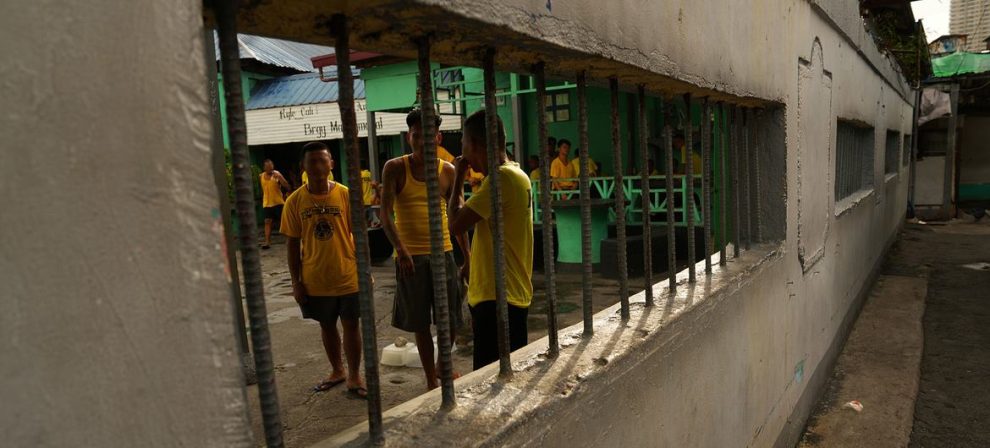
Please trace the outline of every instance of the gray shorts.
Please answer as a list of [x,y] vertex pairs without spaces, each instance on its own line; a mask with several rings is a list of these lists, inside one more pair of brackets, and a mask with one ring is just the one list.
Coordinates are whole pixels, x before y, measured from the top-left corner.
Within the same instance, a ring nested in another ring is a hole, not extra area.
[[[395,265],[396,279],[396,291],[394,299],[392,325],[404,331],[417,332],[429,330],[431,324],[435,323],[433,278],[429,255],[416,255],[412,257],[415,271],[413,275],[403,276],[400,271],[397,261]],[[462,283],[459,277],[459,270],[456,264],[452,251],[447,251],[445,257],[447,282],[448,310],[450,321],[454,328],[459,328],[462,323]]]

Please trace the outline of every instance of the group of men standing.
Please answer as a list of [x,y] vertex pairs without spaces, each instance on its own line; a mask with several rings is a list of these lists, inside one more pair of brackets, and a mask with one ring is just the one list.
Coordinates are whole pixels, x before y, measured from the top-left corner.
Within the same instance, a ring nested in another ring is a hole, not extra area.
[[[532,294],[533,221],[529,177],[506,156],[504,126],[499,118],[495,149],[499,167],[488,167],[485,110],[480,110],[465,119],[462,140],[463,156],[454,158],[441,147],[442,135],[436,132],[438,155],[437,168],[441,195],[444,251],[451,336],[463,323],[461,309],[465,295],[470,309],[474,344],[473,367],[477,369],[498,359],[493,241],[489,225],[491,217],[491,173],[496,172],[500,180],[504,233],[505,287],[509,308],[509,335],[511,351],[524,346],[528,340],[526,321]],[[309,181],[286,198],[281,215],[281,231],[287,238],[288,262],[294,297],[305,317],[320,322],[322,340],[332,371],[315,389],[321,391],[346,382],[348,395],[363,399],[368,394],[359,372],[361,354],[356,253],[350,221],[349,189],[329,178],[333,160],[326,144],[312,141],[303,147],[303,168]],[[396,291],[393,305],[392,326],[414,334],[429,390],[439,386],[431,328],[435,323],[435,291],[430,260],[430,230],[421,111],[415,109],[407,115],[407,141],[413,153],[387,161],[382,172],[380,221],[395,250]],[[267,177],[262,174],[262,191],[284,187],[284,178],[266,166]],[[463,260],[459,267],[455,260],[451,236],[458,244]],[[471,198],[464,200],[464,184],[474,178]],[[266,245],[270,237],[270,226],[266,220]],[[440,116],[435,115],[435,130],[440,128]],[[343,335],[336,329],[340,319]],[[470,242],[467,235],[473,228],[473,237]]]

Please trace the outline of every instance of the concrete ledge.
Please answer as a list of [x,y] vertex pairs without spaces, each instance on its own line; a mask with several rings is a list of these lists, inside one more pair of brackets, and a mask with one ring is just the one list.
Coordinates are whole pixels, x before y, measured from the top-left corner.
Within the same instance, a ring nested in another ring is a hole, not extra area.
[[[565,416],[568,420],[575,418],[575,409],[594,405],[592,395],[610,391],[612,383],[641,368],[642,361],[659,353],[677,351],[690,342],[695,334],[711,328],[709,321],[720,303],[733,298],[755,278],[757,273],[783,260],[782,247],[774,245],[758,245],[721,268],[716,254],[711,278],[700,274],[698,283],[688,286],[686,269],[677,275],[679,286],[675,297],[669,295],[666,280],[654,285],[655,307],[646,308],[642,291],[631,297],[631,319],[624,324],[619,317],[619,303],[596,314],[594,319],[595,337],[582,338],[582,323],[560,331],[561,353],[557,360],[545,358],[548,343],[545,337],[513,353],[514,379],[499,382],[495,363],[456,380],[458,407],[447,413],[439,413],[440,390],[429,392],[386,412],[384,416],[386,446],[461,446],[540,445],[563,429],[548,423]],[[367,445],[367,424],[363,423],[319,443],[315,447],[362,446]],[[596,421],[603,433],[608,436],[609,424]],[[705,265],[702,261],[698,266],[702,273]]]

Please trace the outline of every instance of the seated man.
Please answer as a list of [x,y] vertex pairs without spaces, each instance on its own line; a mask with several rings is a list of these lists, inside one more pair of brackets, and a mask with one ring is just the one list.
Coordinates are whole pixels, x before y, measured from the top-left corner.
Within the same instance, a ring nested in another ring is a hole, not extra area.
[[[512,351],[527,345],[527,317],[532,295],[533,224],[530,180],[515,162],[508,161],[505,151],[505,137],[503,123],[498,119],[498,132],[495,147],[499,167],[489,167],[488,162],[485,109],[471,115],[464,123],[463,141],[464,155],[455,160],[456,179],[447,210],[452,234],[463,234],[474,226],[474,235],[471,244],[471,264],[467,297],[473,319],[474,335],[474,368],[478,369],[499,359],[497,332],[494,253],[493,238],[490,226],[492,200],[491,181],[493,174],[500,178],[505,270],[503,279],[508,306],[509,346]],[[463,194],[463,180],[470,167],[486,176],[481,186],[465,204]]]
[[[550,175],[551,179],[571,179],[577,176],[573,170],[570,162],[568,156],[571,146],[569,140],[565,139],[560,139],[557,144],[557,157],[553,159],[550,169]],[[574,190],[578,185],[572,180],[563,180],[559,181],[555,180],[552,184],[552,189],[563,190]]]

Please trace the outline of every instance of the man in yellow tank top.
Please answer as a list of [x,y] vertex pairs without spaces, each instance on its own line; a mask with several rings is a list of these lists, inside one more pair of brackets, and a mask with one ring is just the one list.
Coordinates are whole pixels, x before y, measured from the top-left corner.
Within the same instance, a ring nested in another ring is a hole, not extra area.
[[[434,321],[434,288],[430,259],[430,240],[428,199],[425,176],[424,144],[420,109],[414,109],[406,118],[408,129],[407,142],[413,150],[412,154],[392,159],[385,163],[382,176],[382,200],[380,221],[385,232],[395,249],[396,279],[396,292],[394,300],[392,326],[414,333],[425,374],[428,389],[439,387],[438,370],[435,362],[431,326]],[[441,210],[446,269],[447,289],[452,338],[461,321],[461,276],[454,258],[446,217],[446,198],[450,195],[455,177],[453,165],[438,158]],[[464,256],[462,272],[468,272],[470,257],[466,234],[454,234]],[[442,137],[439,131],[441,119],[436,115],[436,145],[440,145]]]
[[[351,215],[348,188],[327,179],[332,159],[325,144],[311,141],[303,148],[304,168],[309,174],[310,182],[292,193],[286,201],[282,222],[282,232],[287,236],[287,257],[294,297],[302,312],[303,317],[319,321],[324,349],[331,365],[331,374],[314,388],[317,393],[346,382],[349,396],[366,399],[367,391],[360,375],[362,341],[359,332],[359,292],[355,246],[351,226]],[[343,331],[343,353],[347,360],[346,374],[341,353],[341,337],[336,323],[339,318]]]
[[265,239],[261,249],[269,249],[271,244],[271,235],[274,222],[280,221],[284,203],[283,194],[283,188],[289,191],[290,187],[288,182],[274,167],[273,161],[269,159],[265,159],[263,163],[263,171],[260,175],[260,183],[263,195],[264,227],[264,231]]
[[[464,155],[456,160],[454,189],[449,200],[448,213],[452,232],[465,232],[474,226],[471,250],[473,263],[470,270],[467,295],[472,317],[474,337],[474,368],[478,369],[499,359],[495,284],[494,241],[490,226],[492,198],[490,181],[494,174],[498,176],[500,184],[505,269],[503,277],[508,308],[509,350],[516,350],[528,344],[527,317],[533,294],[532,279],[533,235],[531,180],[515,162],[509,160],[505,153],[505,134],[501,119],[497,119],[498,127],[495,158],[502,163],[495,169],[488,166],[485,110],[481,109],[465,120],[463,132]],[[469,167],[487,175],[479,189],[465,202],[463,195],[463,181]]]

